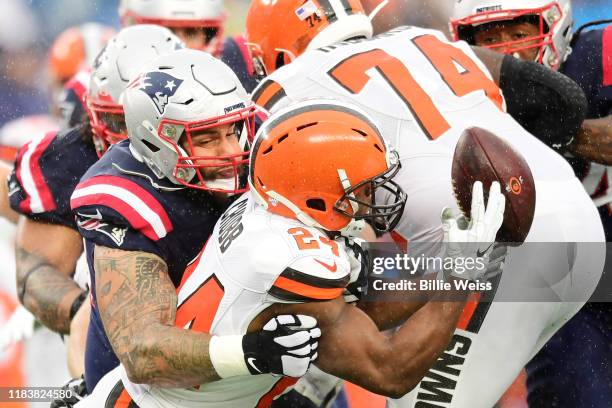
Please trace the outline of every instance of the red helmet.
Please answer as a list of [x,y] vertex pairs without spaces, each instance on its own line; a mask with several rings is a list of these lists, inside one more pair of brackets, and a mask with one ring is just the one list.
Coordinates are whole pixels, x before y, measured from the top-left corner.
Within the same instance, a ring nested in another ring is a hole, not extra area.
[[99,156],[105,152],[109,145],[116,143],[127,138],[127,134],[121,97],[130,82],[143,66],[160,55],[168,54],[179,48],[183,48],[182,42],[170,31],[163,27],[152,25],[137,25],[123,29],[109,41],[103,52],[96,59],[90,81],[89,89],[85,99],[92,129],[94,143]]
[[557,69],[566,59],[571,51],[570,45],[573,21],[571,4],[571,0],[494,0],[465,0],[456,3],[453,16],[450,22],[450,28],[454,41],[463,40],[474,45],[474,31],[493,23],[523,20],[534,23],[540,31],[537,35],[524,38],[514,41],[502,42],[485,46],[503,53],[513,55],[518,52],[529,49],[537,49],[536,62],[540,63],[553,69]]
[[[119,15],[124,26],[136,24],[152,24],[164,26],[172,30],[181,29],[188,29],[203,30],[206,43],[201,49],[217,57],[221,55],[223,47],[224,31],[226,16],[224,9],[223,0],[120,0]],[[182,38],[186,43],[189,48],[188,41]]]

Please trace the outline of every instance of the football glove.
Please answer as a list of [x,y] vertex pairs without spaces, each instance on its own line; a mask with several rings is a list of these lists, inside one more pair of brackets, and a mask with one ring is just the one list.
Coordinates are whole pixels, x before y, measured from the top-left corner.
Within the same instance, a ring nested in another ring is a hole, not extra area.
[[279,315],[268,321],[261,330],[241,336],[212,336],[209,345],[209,352],[211,361],[219,376],[223,378],[239,375],[273,374],[294,377],[299,377],[305,374],[313,361],[317,358],[318,339],[321,333],[314,318],[302,315]]
[[36,319],[30,312],[21,305],[19,305],[15,310],[7,322],[0,329],[0,353],[1,353],[13,345],[30,337],[35,329]]
[[71,408],[87,396],[86,385],[83,376],[79,378],[71,379],[68,383],[61,387],[61,390],[66,391],[66,396],[63,398],[58,398],[54,399],[51,403],[50,408]]
[[486,207],[484,203],[483,184],[478,180],[473,187],[469,221],[463,215],[455,216],[450,208],[445,208],[442,212],[442,226],[444,234],[444,241],[443,258],[453,258],[453,266],[457,265],[458,258],[469,259],[475,259],[480,258],[485,267],[463,268],[459,270],[455,267],[445,271],[445,275],[450,275],[462,279],[475,280],[484,279],[497,232],[502,225],[505,207],[505,197],[502,195],[499,182],[492,182]]

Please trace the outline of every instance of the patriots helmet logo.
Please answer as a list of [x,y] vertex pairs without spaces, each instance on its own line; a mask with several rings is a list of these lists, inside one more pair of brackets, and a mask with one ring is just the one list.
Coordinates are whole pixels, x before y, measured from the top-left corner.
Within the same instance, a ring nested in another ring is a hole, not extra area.
[[130,86],[132,88],[137,88],[146,93],[155,105],[159,113],[163,114],[169,98],[173,96],[184,81],[162,72],[149,72],[142,75],[133,82]]

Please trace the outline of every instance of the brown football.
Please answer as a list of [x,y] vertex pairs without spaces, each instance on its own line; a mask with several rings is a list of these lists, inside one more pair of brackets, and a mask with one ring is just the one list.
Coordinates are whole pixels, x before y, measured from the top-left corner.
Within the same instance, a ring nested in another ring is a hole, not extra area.
[[503,242],[522,243],[528,235],[534,216],[536,197],[535,185],[531,171],[523,156],[508,143],[487,130],[476,127],[466,129],[460,137],[454,152],[452,168],[452,180],[454,193],[460,208],[465,215],[469,218],[473,183],[479,181],[483,182],[485,203],[488,197],[488,192],[492,182],[498,181],[506,200],[503,225],[497,235],[497,242]]

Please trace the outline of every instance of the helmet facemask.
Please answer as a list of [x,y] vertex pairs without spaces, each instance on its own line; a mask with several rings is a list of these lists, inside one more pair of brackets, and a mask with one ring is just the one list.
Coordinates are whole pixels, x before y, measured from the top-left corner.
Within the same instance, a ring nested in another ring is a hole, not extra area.
[[[168,119],[163,119],[160,123],[157,131],[160,138],[171,146],[175,151],[178,157],[177,163],[173,175],[180,184],[194,189],[231,194],[239,194],[248,190],[246,183],[246,177],[249,158],[249,147],[255,133],[255,119],[256,109],[253,105],[222,116],[201,121],[194,121],[190,122]],[[196,147],[193,141],[201,134],[221,126],[233,126],[238,146],[242,149],[238,153],[222,155],[196,155]]]
[[[343,171],[339,170],[340,179],[345,191],[344,195],[334,204],[334,210],[352,219],[347,226],[340,231],[343,235],[356,236],[365,228],[364,223],[369,224],[379,236],[394,229],[402,216],[406,201],[406,194],[393,179],[401,167],[397,152],[393,151],[390,155],[389,168],[380,174],[352,185]],[[376,194],[379,189],[385,190],[391,197],[389,204],[376,204]]]
[[92,132],[93,140],[97,155],[100,157],[104,154],[110,145],[117,143],[128,138],[124,115],[124,111],[122,106],[118,104],[95,101],[89,96],[85,97]]
[[502,24],[506,22],[528,22],[537,26],[539,31],[537,35],[513,41],[509,41],[488,45],[481,46],[501,53],[518,57],[519,53],[526,50],[537,49],[537,53],[534,60],[536,62],[557,69],[562,62],[563,57],[555,44],[554,37],[557,27],[564,18],[563,12],[558,3],[552,3],[541,8],[497,11],[487,11],[475,14],[467,18],[451,22],[454,32],[458,34],[458,39],[462,39],[471,44],[475,44],[474,33],[496,24]]

